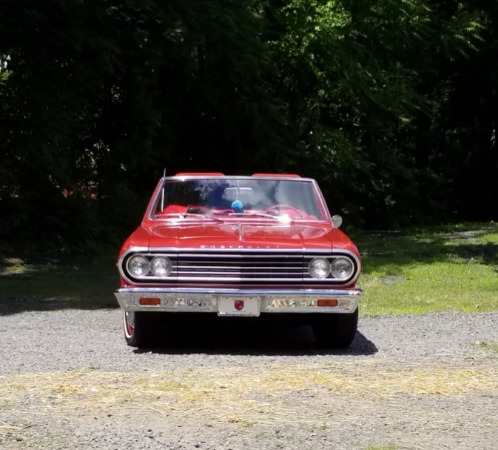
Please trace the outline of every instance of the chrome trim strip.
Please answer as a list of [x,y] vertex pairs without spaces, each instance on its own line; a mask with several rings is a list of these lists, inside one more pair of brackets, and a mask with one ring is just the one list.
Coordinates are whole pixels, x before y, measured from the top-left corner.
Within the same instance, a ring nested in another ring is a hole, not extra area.
[[318,199],[325,213],[325,216],[324,221],[327,222],[331,222],[331,215],[329,209],[322,192],[319,186],[317,181],[314,179],[310,179],[315,191],[318,195]]
[[[207,283],[211,281],[218,283],[225,282],[254,283],[258,282],[259,283],[264,282],[277,284],[282,282],[307,284],[328,283],[345,286],[352,284],[349,280],[327,279],[323,280],[321,279],[307,278],[303,280],[302,276],[294,278],[272,278],[256,277],[252,278],[248,277],[235,277],[237,276],[229,277],[207,276],[201,277],[173,276],[170,281],[170,283],[179,282],[188,282]],[[157,281],[163,281],[167,282],[169,278],[164,278],[149,276],[148,277],[140,280],[140,282],[135,281],[132,284],[140,286],[146,286],[152,284],[157,284]]]
[[[209,254],[210,253],[217,253],[240,252],[247,253],[250,257],[254,253],[272,253],[277,255],[281,253],[287,253],[291,256],[309,255],[318,254],[316,255],[329,254],[339,254],[341,253],[349,255],[357,259],[356,254],[349,250],[337,248],[309,249],[307,248],[256,248],[247,247],[242,245],[235,248],[225,247],[224,248],[218,247],[217,248],[201,247],[196,248],[192,247],[157,247],[150,249],[150,253],[163,252],[180,253],[192,256],[197,256],[201,253]],[[127,249],[127,253],[133,250],[133,248]],[[192,255],[188,252],[193,252],[193,255]],[[271,257],[272,255],[267,256]]]
[[[277,249],[271,249],[257,250],[241,248],[239,249],[221,249],[215,252],[210,249],[201,248],[198,253],[188,253],[181,249],[181,256],[188,258],[208,258],[218,253],[227,253],[222,256],[228,258],[270,258],[281,257],[281,252],[289,253],[289,258],[313,257],[312,255],[308,256],[304,254],[300,254],[295,251],[290,250],[284,251],[281,250],[279,253],[271,252],[271,250],[279,250]],[[265,255],[254,254],[256,252],[270,253]],[[231,254],[226,252],[236,252],[234,251],[240,252]],[[150,253],[155,254],[156,249]],[[187,250],[191,252],[191,249]],[[242,254],[247,253],[249,254]]]
[[[159,247],[151,249],[147,247],[130,247],[121,255],[120,262],[130,253],[137,252],[146,252],[147,254],[154,255],[160,253],[176,257],[180,252],[182,256],[195,257],[203,256],[203,253],[208,254],[225,253],[236,252],[247,253],[247,255],[242,254],[232,255],[227,254],[226,257],[265,257],[269,258],[282,253],[288,253],[290,257],[311,256],[314,254],[321,255],[325,254],[333,256],[343,254],[350,256],[359,264],[359,259],[356,254],[351,251],[343,249],[308,249],[304,248],[296,249],[287,249],[273,248],[257,249],[241,247],[242,248],[194,248],[190,247],[186,248],[178,247]],[[253,255],[253,253],[269,253],[269,255]]]
[[228,288],[161,288],[155,288],[151,287],[146,289],[140,288],[121,288],[115,291],[117,293],[136,293],[149,295],[162,293],[167,294],[193,294],[230,295],[286,295],[310,295],[325,296],[329,295],[336,296],[362,296],[364,292],[360,289],[280,289],[250,289]]
[[[275,262],[271,267],[274,268],[276,274],[278,270],[286,272],[301,272],[306,266],[306,264],[299,263],[295,263],[291,266],[289,265],[285,265],[280,262]],[[216,264],[222,262],[220,261],[210,259],[206,262],[211,264],[209,266],[210,272],[217,270],[225,272],[227,270],[231,270],[233,271],[240,268],[242,266],[236,265],[228,265]],[[202,271],[209,267],[204,264],[188,264],[188,266],[183,266],[178,270],[183,269],[184,271],[186,267],[192,270],[197,270]],[[269,265],[261,266],[257,266],[244,264],[242,267],[244,270],[248,270],[250,269],[262,271],[265,267],[266,268],[270,267]]]
[[[116,291],[115,295],[122,309],[130,311],[192,312],[218,313],[218,301],[222,298],[236,299],[253,298],[258,297],[260,305],[260,312],[268,313],[351,313],[355,311],[359,304],[362,291],[358,289],[350,290],[317,290],[313,289],[295,290],[236,289],[173,289],[153,288],[147,289],[123,288]],[[160,299],[161,305],[145,306],[140,305],[139,300],[143,297],[152,297]],[[338,307],[317,307],[315,302],[319,299],[329,300],[334,299],[338,300]]]

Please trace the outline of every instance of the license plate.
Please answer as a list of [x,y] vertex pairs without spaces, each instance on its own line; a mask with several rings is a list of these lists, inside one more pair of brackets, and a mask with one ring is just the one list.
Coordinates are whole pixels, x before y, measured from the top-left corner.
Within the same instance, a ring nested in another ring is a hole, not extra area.
[[223,298],[219,299],[218,304],[218,316],[259,316],[260,314],[259,298],[249,297],[243,297],[239,298],[236,297],[232,298]]

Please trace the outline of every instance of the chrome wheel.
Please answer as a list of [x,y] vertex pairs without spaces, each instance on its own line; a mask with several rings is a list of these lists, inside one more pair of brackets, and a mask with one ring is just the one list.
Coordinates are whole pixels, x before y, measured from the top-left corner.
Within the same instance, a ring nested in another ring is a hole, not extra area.
[[133,311],[124,311],[123,315],[124,325],[124,331],[126,339],[130,339],[134,336],[135,332],[135,312]]
[[134,347],[149,347],[154,345],[160,328],[161,320],[163,317],[160,312],[138,311],[123,311],[123,324],[125,339],[128,345]]

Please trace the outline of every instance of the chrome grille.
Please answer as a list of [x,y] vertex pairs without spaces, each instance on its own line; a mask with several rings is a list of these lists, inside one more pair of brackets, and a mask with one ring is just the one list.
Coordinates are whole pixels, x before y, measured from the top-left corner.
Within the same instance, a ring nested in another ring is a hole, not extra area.
[[177,259],[175,267],[178,280],[187,280],[202,279],[211,280],[216,279],[240,281],[299,281],[303,279],[303,273],[307,268],[302,256],[290,255],[266,255],[256,254],[252,255],[230,254],[180,254]]
[[[357,276],[359,269],[358,261],[349,254],[342,253],[304,252],[281,252],[277,253],[252,251],[244,252],[201,251],[197,252],[180,253],[166,252],[149,253],[137,252],[151,260],[155,256],[166,256],[172,261],[172,272],[168,278],[160,278],[150,275],[143,279],[138,280],[127,274],[127,278],[135,282],[141,283],[149,281],[168,284],[181,282],[190,284],[203,283],[242,283],[246,284],[257,283],[282,283],[345,284]],[[308,267],[311,260],[317,257],[325,257],[331,261],[338,256],[350,258],[355,266],[355,272],[349,280],[337,280],[330,276],[324,280],[315,279],[311,277]],[[134,252],[122,259],[122,270],[126,273],[126,262],[129,257],[133,256]]]

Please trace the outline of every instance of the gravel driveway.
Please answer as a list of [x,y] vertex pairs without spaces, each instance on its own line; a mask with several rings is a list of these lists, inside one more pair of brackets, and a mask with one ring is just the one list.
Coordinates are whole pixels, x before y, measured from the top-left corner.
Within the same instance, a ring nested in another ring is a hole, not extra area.
[[5,299],[0,306],[0,448],[5,449],[233,449],[498,449],[498,312],[476,314],[440,313],[417,316],[386,316],[360,319],[359,332],[351,348],[346,352],[316,351],[310,328],[272,327],[206,327],[175,332],[168,343],[152,351],[138,351],[126,346],[122,335],[120,310],[74,310],[9,312]]

